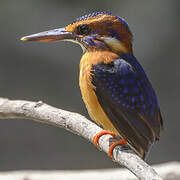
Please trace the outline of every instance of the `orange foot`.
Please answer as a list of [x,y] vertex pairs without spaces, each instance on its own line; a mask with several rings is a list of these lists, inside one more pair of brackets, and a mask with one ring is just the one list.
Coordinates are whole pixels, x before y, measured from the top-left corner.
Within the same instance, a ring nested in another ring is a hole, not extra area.
[[[121,139],[121,140],[111,143],[109,148],[108,155],[112,160],[113,158],[113,151],[116,146],[120,145],[122,146],[127,144],[127,141],[125,139]],[[114,133],[104,130],[102,130],[93,137],[93,143],[97,148],[98,146],[98,142],[100,137],[106,134],[108,134],[114,137],[112,138],[115,139],[116,139],[116,137]]]
[[119,145],[122,146],[127,144],[127,141],[125,139],[121,139],[121,140],[111,143],[110,147],[109,148],[108,155],[112,160],[113,158],[113,151],[115,147]]
[[116,139],[116,137],[114,133],[104,130],[101,131],[94,136],[93,139],[93,143],[97,148],[98,146],[98,142],[100,137],[106,134],[108,134],[114,137],[112,138],[115,139]]

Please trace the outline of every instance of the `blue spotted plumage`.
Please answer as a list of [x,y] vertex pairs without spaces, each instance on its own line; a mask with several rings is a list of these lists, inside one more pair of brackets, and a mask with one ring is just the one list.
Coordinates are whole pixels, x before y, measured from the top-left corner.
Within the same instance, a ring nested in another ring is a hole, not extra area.
[[[120,59],[118,59],[109,64],[102,63],[94,66],[92,68],[93,77],[92,82],[95,87],[95,92],[98,98],[99,103],[100,103],[108,117],[109,117],[116,127],[120,127],[119,131],[123,134],[124,133],[120,131],[124,128],[120,128],[123,126],[122,119],[124,119],[124,123],[128,123],[126,125],[137,133],[136,140],[137,143],[139,135],[140,134],[144,136],[139,138],[139,142],[148,151],[149,146],[154,142],[154,140],[159,138],[160,133],[160,129],[161,117],[157,100],[156,95],[144,71],[141,66],[138,62],[135,57],[129,54],[123,54]],[[128,136],[126,131],[124,132],[125,136]],[[136,131],[135,129],[131,127],[136,127]],[[109,106],[112,104],[112,107]],[[121,117],[121,121],[119,120]],[[133,141],[133,137],[131,140]],[[142,120],[145,119],[146,121]]]

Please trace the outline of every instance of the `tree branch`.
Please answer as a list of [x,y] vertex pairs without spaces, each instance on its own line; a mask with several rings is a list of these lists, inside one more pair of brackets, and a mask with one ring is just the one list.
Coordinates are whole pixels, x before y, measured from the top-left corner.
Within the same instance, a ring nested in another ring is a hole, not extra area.
[[[81,115],[76,113],[70,112],[55,108],[40,101],[38,102],[34,102],[18,100],[9,100],[4,98],[0,98],[0,119],[12,118],[16,118],[31,119],[38,122],[45,123],[65,129],[73,133],[83,137],[91,142],[92,142],[93,136],[102,130],[101,128]],[[128,169],[140,179],[147,180],[158,179],[162,178],[156,173],[154,169],[136,155],[133,151],[129,150],[122,150],[120,146],[117,146],[113,152],[114,160],[120,164]],[[109,139],[112,137],[109,135],[103,135],[99,141],[99,145],[100,149],[106,153],[108,153],[109,147]]]

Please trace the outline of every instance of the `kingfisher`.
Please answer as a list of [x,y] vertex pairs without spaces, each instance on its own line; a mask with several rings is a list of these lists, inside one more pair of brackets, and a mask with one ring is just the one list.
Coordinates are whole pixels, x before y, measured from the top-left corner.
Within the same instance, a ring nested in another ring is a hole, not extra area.
[[83,51],[79,67],[79,84],[83,100],[85,104],[91,119],[104,129],[104,130],[96,134],[93,139],[94,145],[98,146],[98,142],[100,137],[105,134],[109,134],[113,136],[113,138],[120,137],[121,139],[111,143],[109,149],[108,155],[112,158],[113,150],[117,145],[127,145],[137,153],[141,158],[145,159],[155,141],[159,140],[161,131],[163,128],[163,121],[155,92],[147,76],[139,62],[133,54],[132,44],[133,36],[128,24],[124,19],[107,12],[94,12],[76,19],[74,22],[62,28],[58,28],[53,30],[38,33],[20,38],[24,41],[38,41],[42,42],[61,41],[71,41],[78,44],[82,47]]

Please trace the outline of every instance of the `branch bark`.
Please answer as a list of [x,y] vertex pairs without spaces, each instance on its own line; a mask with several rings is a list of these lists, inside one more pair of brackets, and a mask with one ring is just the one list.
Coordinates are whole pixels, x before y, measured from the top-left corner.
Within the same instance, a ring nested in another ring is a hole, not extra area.
[[[67,111],[56,108],[46,104],[40,101],[36,102],[17,100],[9,100],[4,98],[0,98],[0,119],[12,119],[16,118],[29,119],[42,123],[47,123],[47,124],[63,128],[73,133],[83,137],[91,142],[92,142],[93,136],[102,130],[101,128],[80,114]],[[150,180],[154,179],[159,180],[162,178],[155,172],[156,171],[141,159],[131,150],[124,150],[118,145],[113,152],[114,160],[131,171],[135,175],[140,179],[145,180]],[[99,145],[100,149],[106,153],[108,153],[109,147],[109,139],[112,137],[109,135],[103,135],[99,141]]]

